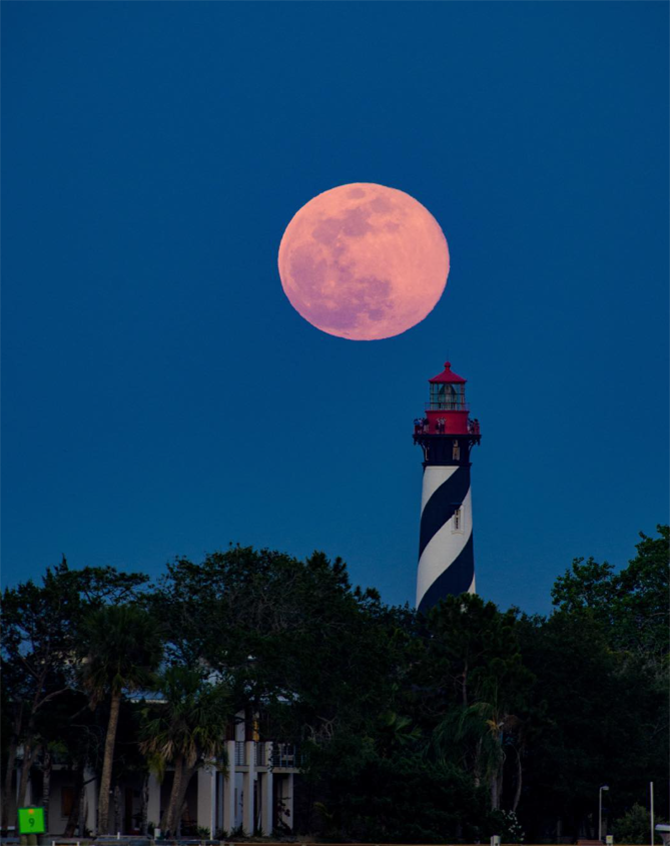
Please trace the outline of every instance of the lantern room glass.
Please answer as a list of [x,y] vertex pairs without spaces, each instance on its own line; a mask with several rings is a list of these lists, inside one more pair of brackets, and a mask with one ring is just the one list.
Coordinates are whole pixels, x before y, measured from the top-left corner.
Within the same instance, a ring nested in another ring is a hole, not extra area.
[[465,385],[462,383],[439,382],[430,384],[430,401],[429,406],[430,410],[435,410],[458,411],[466,410],[465,397]]

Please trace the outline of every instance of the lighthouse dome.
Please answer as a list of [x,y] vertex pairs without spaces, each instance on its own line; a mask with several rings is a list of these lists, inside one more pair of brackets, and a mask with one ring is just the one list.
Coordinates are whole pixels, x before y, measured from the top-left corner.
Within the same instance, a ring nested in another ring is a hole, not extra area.
[[428,380],[431,383],[456,383],[463,384],[467,381],[460,376],[451,371],[451,363],[448,361],[444,364],[445,368],[443,372]]

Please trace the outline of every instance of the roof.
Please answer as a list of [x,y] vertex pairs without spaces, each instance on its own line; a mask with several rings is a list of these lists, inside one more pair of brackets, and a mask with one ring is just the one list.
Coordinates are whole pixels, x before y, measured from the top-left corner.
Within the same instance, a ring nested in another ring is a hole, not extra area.
[[451,371],[451,363],[447,361],[445,364],[445,369],[442,373],[428,380],[431,383],[464,383],[467,381]]

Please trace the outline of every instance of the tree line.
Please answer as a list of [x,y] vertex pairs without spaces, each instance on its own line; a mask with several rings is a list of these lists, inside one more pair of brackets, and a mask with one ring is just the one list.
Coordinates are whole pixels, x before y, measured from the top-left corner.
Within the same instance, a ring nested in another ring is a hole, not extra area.
[[[65,560],[47,569],[39,585],[31,580],[4,590],[2,658],[2,828],[11,824],[13,794],[24,805],[29,779],[39,777],[46,809],[54,760],[68,766],[80,798],[91,772],[99,783],[98,833],[110,832],[114,790],[129,774],[174,771],[170,798],[160,828],[178,833],[185,792],[199,766],[222,752],[236,714],[244,714],[262,739],[299,744],[302,768],[294,828],[330,839],[387,842],[478,842],[497,832],[508,842],[538,842],[597,835],[597,788],[607,782],[606,816],[618,842],[642,842],[648,781],[657,783],[657,816],[668,817],[668,526],[658,526],[656,537],[640,536],[635,558],[617,572],[611,564],[579,559],[554,583],[550,616],[528,615],[516,608],[504,611],[474,595],[447,598],[423,617],[409,607],[386,606],[376,590],[352,587],[345,564],[317,552],[303,561],[276,551],[237,547],[210,554],[199,564],[178,557],[158,580],[108,567],[70,568]],[[74,801],[65,834],[72,836],[78,827],[81,802]]]

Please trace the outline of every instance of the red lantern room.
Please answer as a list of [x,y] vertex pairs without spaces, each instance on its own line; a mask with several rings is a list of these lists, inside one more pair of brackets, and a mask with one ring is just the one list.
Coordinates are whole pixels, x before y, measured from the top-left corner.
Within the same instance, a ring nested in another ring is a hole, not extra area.
[[469,407],[466,402],[465,391],[466,380],[452,371],[450,362],[446,362],[444,371],[429,380],[430,390],[429,398],[424,417],[414,421],[414,441],[422,446],[426,463],[434,463],[445,464],[469,462],[470,448],[475,444],[479,444],[481,438],[478,420],[469,420]]
[[427,424],[424,430],[430,434],[469,434],[468,424],[469,408],[466,403],[465,392],[466,380],[452,371],[450,362],[446,362],[444,371],[429,380],[430,390],[429,402],[426,409]]

